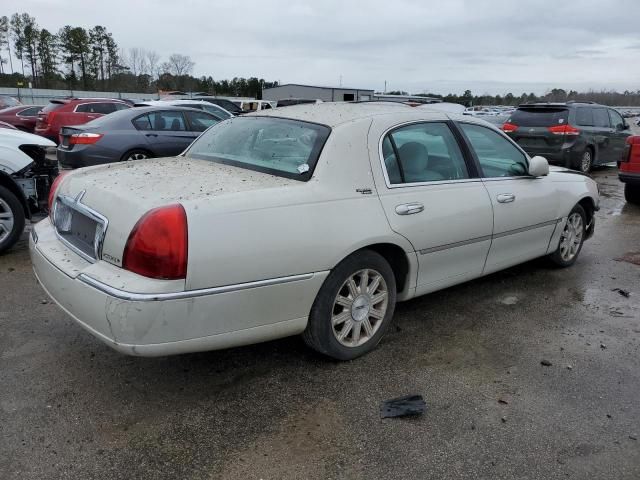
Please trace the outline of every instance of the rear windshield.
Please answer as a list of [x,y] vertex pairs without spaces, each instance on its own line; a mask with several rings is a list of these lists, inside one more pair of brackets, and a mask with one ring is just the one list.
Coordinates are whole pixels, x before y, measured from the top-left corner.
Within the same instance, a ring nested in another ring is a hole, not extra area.
[[518,108],[510,117],[507,122],[515,125],[527,127],[547,127],[567,123],[568,115],[568,109],[564,108]]
[[187,157],[208,160],[304,181],[310,178],[323,146],[330,132],[329,127],[295,120],[267,117],[234,117],[211,128],[201,135],[186,152]]
[[60,108],[65,105],[67,104],[65,103],[61,103],[55,102],[57,103],[50,103],[41,110],[42,113],[46,113],[54,111]]

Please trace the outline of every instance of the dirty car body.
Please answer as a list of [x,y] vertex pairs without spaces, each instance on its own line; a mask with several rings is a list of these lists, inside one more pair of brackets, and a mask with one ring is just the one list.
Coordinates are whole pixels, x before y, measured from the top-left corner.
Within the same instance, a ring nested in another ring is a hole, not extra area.
[[531,159],[499,130],[478,119],[442,113],[369,104],[324,104],[295,106],[237,117],[213,125],[180,156],[80,169],[65,176],[54,192],[53,215],[35,226],[29,245],[36,275],[50,296],[83,327],[117,350],[131,355],[152,356],[225,348],[304,333],[305,341],[321,352],[339,359],[353,358],[375,347],[392,317],[395,301],[406,300],[555,252],[569,240],[584,239],[593,231],[593,211],[598,208],[597,186],[590,178],[556,167],[549,173],[545,159]]

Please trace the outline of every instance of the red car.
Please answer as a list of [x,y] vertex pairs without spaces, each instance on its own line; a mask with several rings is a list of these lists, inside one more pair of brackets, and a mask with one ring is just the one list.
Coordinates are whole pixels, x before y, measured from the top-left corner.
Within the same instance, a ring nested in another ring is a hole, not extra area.
[[68,126],[84,124],[92,120],[113,112],[120,110],[127,109],[131,107],[127,102],[115,99],[87,98],[73,98],[69,99],[52,99],[49,104],[39,112],[34,133],[41,135],[57,143],[61,126]]
[[631,203],[640,204],[640,136],[631,136],[626,139],[626,144],[623,156],[621,160],[618,164],[619,170],[619,178],[625,185],[624,191],[626,200]]
[[38,116],[38,112],[44,107],[42,106],[19,105],[21,106],[17,106],[11,107],[0,110],[0,121],[10,124],[19,129],[33,134]]

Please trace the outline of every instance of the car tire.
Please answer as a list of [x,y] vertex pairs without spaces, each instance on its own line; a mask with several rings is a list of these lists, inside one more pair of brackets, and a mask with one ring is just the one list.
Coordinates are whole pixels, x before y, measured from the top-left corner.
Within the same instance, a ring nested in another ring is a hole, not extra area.
[[627,202],[640,205],[640,184],[633,184],[625,183],[624,190],[624,195]]
[[338,360],[352,360],[374,349],[391,323],[396,301],[396,285],[394,273],[388,262],[379,254],[370,250],[362,250],[347,257],[334,268],[324,282],[313,304],[306,329],[303,334],[303,339],[308,346],[325,355]]
[[563,228],[556,251],[549,255],[548,257],[554,265],[564,268],[573,265],[577,259],[582,247],[587,234],[586,229],[586,213],[582,206],[578,204],[571,211]]
[[131,161],[148,159],[154,156],[149,152],[145,150],[141,149],[134,149],[129,151],[122,155],[121,161]]
[[588,173],[593,169],[595,155],[593,150],[589,147],[587,147],[581,156],[575,169],[583,173]]
[[0,185],[0,254],[6,251],[16,243],[24,229],[25,223],[25,213],[22,205],[14,193]]

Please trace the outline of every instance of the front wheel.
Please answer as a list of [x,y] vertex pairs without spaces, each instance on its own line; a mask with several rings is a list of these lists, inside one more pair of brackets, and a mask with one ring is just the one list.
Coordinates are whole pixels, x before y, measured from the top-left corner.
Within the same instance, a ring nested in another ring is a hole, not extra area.
[[303,338],[310,347],[330,357],[340,360],[351,360],[374,349],[384,334],[390,323],[395,308],[396,296],[396,284],[394,274],[388,262],[376,252],[363,250],[348,257],[335,267],[325,281],[314,302]]
[[18,240],[24,228],[25,222],[25,213],[21,204],[17,197],[11,191],[0,185],[0,254],[12,247]]
[[549,256],[550,260],[556,265],[560,267],[567,267],[574,264],[582,248],[586,234],[586,214],[582,206],[576,205],[569,214],[561,235],[557,250]]
[[625,183],[624,192],[625,200],[630,203],[636,204],[640,204],[640,184],[635,184]]

